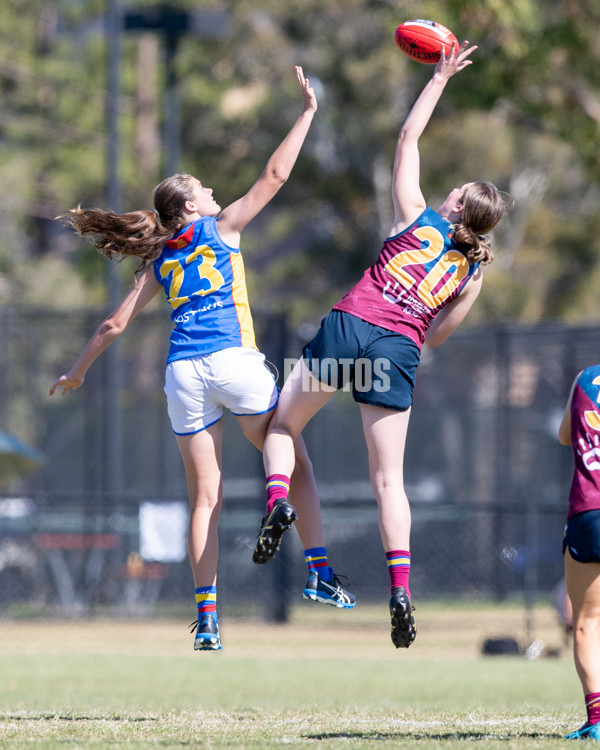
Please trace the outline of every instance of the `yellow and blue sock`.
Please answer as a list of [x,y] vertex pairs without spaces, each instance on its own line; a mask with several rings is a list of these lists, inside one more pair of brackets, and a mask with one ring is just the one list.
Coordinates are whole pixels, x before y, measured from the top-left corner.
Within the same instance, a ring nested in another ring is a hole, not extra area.
[[290,479],[288,476],[279,474],[272,474],[266,478],[267,506],[267,516],[271,511],[277,499],[287,499],[290,485]]
[[328,565],[327,551],[325,547],[315,547],[315,548],[304,549],[304,556],[309,572],[314,570],[318,573],[321,580],[328,581],[330,580],[333,574],[333,570]]
[[211,614],[216,622],[218,622],[217,611],[217,590],[216,586],[208,586],[195,588],[195,595],[198,611],[198,622],[204,614]]
[[405,550],[391,550],[386,552],[387,565],[390,578],[391,589],[400,586],[404,587],[408,596],[410,597],[409,580],[411,557],[410,552]]

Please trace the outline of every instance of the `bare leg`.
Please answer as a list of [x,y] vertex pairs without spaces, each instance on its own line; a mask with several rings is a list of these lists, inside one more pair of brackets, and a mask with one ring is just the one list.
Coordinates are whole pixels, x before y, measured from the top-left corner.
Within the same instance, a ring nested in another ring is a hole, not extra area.
[[[410,416],[410,409],[404,412],[393,411],[361,403],[361,410],[364,432],[368,448],[370,476],[373,489],[378,503],[380,532],[383,545],[385,551],[400,550],[410,551],[410,537],[411,519],[410,506],[404,489],[403,470],[403,462],[407,430]],[[391,620],[391,639],[396,648],[408,648],[417,636],[412,613],[412,606],[405,587],[399,586],[392,588],[389,605]]]
[[403,464],[406,436],[410,415],[410,409],[403,412],[389,410],[364,404],[360,404],[363,426],[369,454],[369,466],[371,482],[379,508],[379,525],[382,542],[385,550],[400,549],[410,550],[411,515],[409,503],[404,489]]
[[[298,509],[298,530],[305,550],[325,546],[320,505],[311,464],[301,437],[301,431],[312,416],[336,393],[337,389],[325,386],[312,376],[304,362],[300,360],[283,387],[276,411],[271,421],[265,442],[263,456],[266,476],[277,474],[292,476],[292,494]],[[337,577],[325,579],[312,567],[303,594],[304,598],[325,603],[339,608],[352,609],[356,602],[354,595],[346,591]],[[270,513],[264,519],[252,560],[258,563],[265,563],[276,553],[286,519],[281,523],[279,519],[291,506],[280,499],[275,502]]]
[[[282,471],[277,471],[291,477],[290,490],[290,500],[296,508],[298,515],[295,525],[304,549],[321,546],[325,546],[321,510],[317,487],[311,462],[302,436],[298,435],[294,441],[290,441],[293,447],[292,467],[289,473]],[[263,450],[269,424],[279,411],[279,405],[274,413],[263,415],[237,417],[245,435],[259,450]]]
[[296,364],[282,389],[277,407],[269,428],[265,442],[263,457],[266,476],[276,473],[290,476],[293,471],[295,459],[294,442],[300,435],[304,427],[310,420],[335,394],[337,390],[322,384],[314,377],[301,358]]
[[301,435],[295,441],[294,445],[295,451],[295,467],[291,477],[290,492],[290,500],[296,508],[298,516],[295,526],[298,532],[303,548],[308,549],[316,547],[325,547],[324,533],[320,500],[311,462],[303,439]]
[[312,465],[301,434],[302,430],[308,422],[333,396],[338,390],[322,384],[310,373],[303,360],[299,360],[285,383],[265,440],[263,455],[266,476],[276,473],[291,476],[290,498],[296,506],[298,513],[297,527],[304,549],[325,546],[324,539],[320,503]]
[[217,567],[219,551],[218,525],[222,504],[221,450],[222,438],[222,422],[220,421],[202,431],[188,436],[177,436],[177,442],[184,462],[190,502],[190,518],[188,534],[188,551],[193,575],[196,588],[216,585]]
[[574,658],[577,673],[585,695],[600,692],[600,563],[579,563],[572,558],[567,548],[565,555],[565,574],[568,594],[572,604],[573,610]]

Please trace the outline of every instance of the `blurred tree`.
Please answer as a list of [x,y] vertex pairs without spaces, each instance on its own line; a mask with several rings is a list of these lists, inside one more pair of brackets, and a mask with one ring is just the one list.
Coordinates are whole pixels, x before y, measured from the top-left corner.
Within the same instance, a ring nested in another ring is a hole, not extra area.
[[[226,40],[183,39],[176,62],[182,103],[182,169],[198,175],[225,205],[249,188],[300,109],[293,64],[302,64],[318,91],[319,112],[292,177],[271,205],[247,230],[244,247],[251,296],[255,309],[285,310],[295,324],[315,324],[376,256],[391,222],[391,167],[398,128],[433,68],[410,61],[394,46],[393,31],[400,21],[416,17],[435,18],[479,46],[470,68],[451,82],[422,141],[424,195],[434,207],[452,186],[474,179],[490,179],[509,194],[515,205],[496,235],[497,261],[487,271],[482,297],[468,321],[534,321],[553,316],[575,321],[596,319],[595,280],[600,274],[598,224],[599,46],[595,35],[600,9],[593,0],[562,0],[541,4],[528,0],[451,0],[447,3],[386,0],[287,0],[228,1],[203,4],[228,8],[232,35]],[[89,248],[50,219],[78,203],[105,206],[106,78],[102,0],[9,0],[0,6],[0,221],[0,270],[4,300],[61,305],[100,304],[104,299],[104,262]],[[124,192],[127,210],[150,205],[152,187],[163,177],[158,137],[164,116],[164,49],[157,39],[128,34],[124,44],[122,115]],[[174,7],[192,10],[199,5],[191,0],[172,1]],[[131,0],[127,6],[148,5],[149,0]]]

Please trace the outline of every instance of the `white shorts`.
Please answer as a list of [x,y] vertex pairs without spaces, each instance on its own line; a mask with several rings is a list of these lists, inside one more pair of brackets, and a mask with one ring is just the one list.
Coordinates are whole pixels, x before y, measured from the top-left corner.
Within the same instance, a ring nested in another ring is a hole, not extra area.
[[235,416],[262,414],[274,409],[277,403],[279,391],[273,375],[266,365],[264,355],[253,348],[245,347],[233,347],[206,355],[173,361],[167,364],[164,389],[167,397],[168,411],[173,430],[178,435],[186,435],[198,432],[217,422],[223,415],[223,407],[227,407]]

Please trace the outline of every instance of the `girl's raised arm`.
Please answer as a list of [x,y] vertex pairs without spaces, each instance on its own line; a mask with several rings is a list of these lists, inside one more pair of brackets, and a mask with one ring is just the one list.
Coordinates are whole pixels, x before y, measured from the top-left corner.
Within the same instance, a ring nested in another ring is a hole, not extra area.
[[393,173],[392,194],[395,212],[394,223],[391,234],[396,234],[415,220],[427,205],[420,187],[420,161],[418,142],[441,96],[449,78],[472,63],[468,58],[477,47],[469,47],[466,40],[458,48],[454,43],[448,52],[443,51],[432,76],[413,106],[399,134],[396,150]]
[[300,66],[296,66],[296,74],[301,90],[303,102],[303,111],[285,138],[269,159],[263,172],[247,193],[222,211],[218,221],[219,233],[224,241],[237,248],[239,242],[239,233],[269,202],[287,180],[297,159],[317,109],[317,101],[314,91]]

